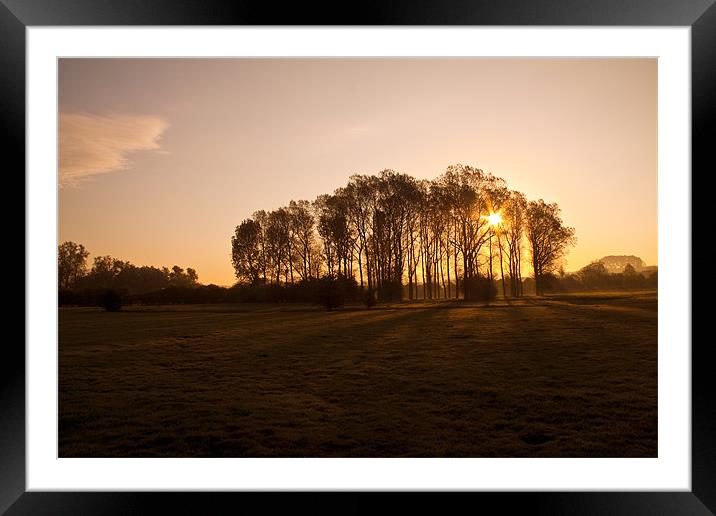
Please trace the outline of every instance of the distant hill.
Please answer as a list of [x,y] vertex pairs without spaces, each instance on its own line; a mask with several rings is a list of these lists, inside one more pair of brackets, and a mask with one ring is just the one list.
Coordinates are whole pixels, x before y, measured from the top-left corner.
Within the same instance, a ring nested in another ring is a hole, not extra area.
[[627,264],[631,264],[637,272],[657,270],[655,266],[647,266],[640,257],[632,255],[610,255],[597,260],[604,265],[608,272],[613,273],[619,273],[623,272]]

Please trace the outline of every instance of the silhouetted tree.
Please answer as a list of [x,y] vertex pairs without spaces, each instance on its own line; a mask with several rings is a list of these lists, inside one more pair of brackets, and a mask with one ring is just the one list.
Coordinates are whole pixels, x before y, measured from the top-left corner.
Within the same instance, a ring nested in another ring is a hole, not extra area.
[[[170,271],[167,267],[158,268],[150,266],[137,267],[129,262],[107,256],[98,256],[94,258],[92,268],[87,273],[86,262],[89,253],[82,245],[66,242],[58,247],[58,270],[61,279],[59,283],[58,301],[60,305],[95,306],[109,306],[108,310],[113,310],[115,294],[119,295],[119,303],[140,300],[137,296],[173,289],[195,290],[199,287],[198,274],[194,268],[184,269],[175,265]],[[201,295],[197,299],[209,298],[207,294]],[[166,299],[175,299],[170,295],[162,295]],[[194,297],[184,296],[188,299]]]
[[364,283],[363,278],[364,274],[368,290],[373,290],[375,281],[375,249],[373,237],[377,199],[376,176],[353,175],[345,188],[339,189],[339,193],[344,199],[350,225],[356,236],[357,243],[353,246],[359,249],[359,272],[361,279],[361,289]]
[[294,242],[292,246],[296,255],[297,266],[296,269],[301,279],[306,280],[312,277],[314,269],[313,261],[315,257],[315,218],[312,212],[312,204],[305,200],[300,200],[297,202],[291,201],[288,208],[290,217],[291,228],[291,232]]
[[354,237],[350,226],[346,196],[340,191],[333,195],[322,195],[317,198],[314,204],[318,217],[318,232],[323,242],[323,260],[326,266],[328,276],[338,275],[353,276],[352,263]]
[[68,241],[58,246],[58,281],[60,289],[71,289],[80,278],[86,274],[86,261],[90,253],[85,249],[83,245]]
[[280,208],[268,213],[266,223],[266,254],[272,270],[272,278],[274,278],[276,284],[280,284],[282,274],[284,283],[293,282],[293,263],[291,259],[292,249],[290,216],[286,208]]
[[189,286],[196,286],[198,283],[198,274],[195,269],[191,268],[187,268],[186,272],[187,280]]
[[480,277],[480,256],[483,246],[489,241],[491,230],[487,217],[490,212],[490,204],[489,191],[503,184],[502,180],[473,167],[461,165],[450,166],[439,179],[446,189],[446,198],[450,200],[452,210],[456,225],[454,243],[456,251],[462,255],[462,276],[463,290],[465,299],[471,299],[470,288],[476,283],[468,280]]
[[406,262],[408,282],[408,300],[416,299],[418,290],[417,273],[420,262],[419,246],[420,232],[420,223],[421,215],[425,201],[426,192],[423,184],[413,178],[409,178],[409,184],[405,185],[404,201],[406,209],[405,232],[405,246]]
[[258,284],[261,273],[265,274],[265,269],[263,265],[262,230],[259,223],[251,219],[246,219],[240,225],[236,227],[235,232],[231,239],[232,253],[232,262],[237,280],[242,280],[254,285]]
[[410,210],[409,203],[415,199],[416,193],[416,183],[414,179],[404,174],[399,174],[392,170],[383,170],[373,184],[377,190],[373,229],[373,243],[376,268],[376,283],[379,298],[386,300],[399,300],[402,294],[402,281],[406,263],[406,231]]
[[314,294],[314,302],[322,306],[327,310],[335,310],[343,306],[347,300],[354,299],[357,284],[354,278],[348,278],[344,276],[331,275],[327,275],[312,281],[312,287]]
[[99,302],[100,306],[107,311],[111,312],[115,312],[121,310],[122,304],[122,298],[121,294],[117,291],[112,289],[105,289],[100,295]]
[[523,193],[512,191],[508,200],[502,212],[503,223],[502,224],[502,230],[504,234],[504,244],[506,248],[508,256],[508,272],[510,280],[510,292],[513,297],[522,296],[522,287],[521,265],[522,247],[527,207],[527,201]]
[[[488,190],[488,207],[491,214],[497,214],[500,218],[500,222],[494,225],[491,222],[491,227],[492,235],[497,242],[497,252],[499,257],[500,277],[503,297],[507,296],[506,290],[504,266],[505,252],[503,252],[503,241],[507,228],[502,217],[502,213],[507,207],[510,201],[511,193],[502,181],[498,179]],[[490,258],[489,275],[490,279],[494,281],[492,264],[493,258],[493,238],[490,238],[489,245],[489,254]]]
[[123,270],[132,265],[127,262],[119,260],[107,255],[108,256],[98,256],[94,258],[92,268],[84,282],[94,287],[104,287],[108,288],[113,286],[116,279]]
[[140,294],[159,290],[165,288],[169,285],[168,280],[168,276],[159,268],[148,266],[143,266],[139,267],[128,264],[122,268],[114,279],[115,287],[124,289],[133,294]]
[[180,288],[191,288],[197,286],[198,276],[194,269],[189,268],[185,271],[181,266],[174,265],[168,275],[169,286]]
[[[422,283],[422,298],[444,298],[489,299],[499,277],[503,295],[522,296],[522,250],[526,235],[540,293],[540,278],[553,271],[573,240],[574,230],[563,226],[556,203],[548,205],[541,201],[528,203],[523,193],[509,191],[504,180],[477,168],[458,164],[450,167],[435,180],[421,180],[390,170],[384,170],[376,175],[352,175],[346,186],[320,196],[313,202],[295,201],[270,212],[260,211],[238,226],[232,238],[232,261],[239,282],[258,284],[261,276],[265,287],[272,285],[271,292],[289,285],[296,287],[285,292],[289,299],[302,289],[302,283],[325,275],[358,279],[361,290],[372,292],[377,300],[397,300],[407,293],[408,299],[416,299]],[[492,213],[499,213],[502,219],[498,225],[490,222]],[[403,291],[406,274],[408,288]]]
[[537,295],[543,295],[542,277],[546,274],[552,272],[560,263],[569,246],[573,245],[576,241],[574,228],[564,226],[558,205],[554,203],[548,204],[541,200],[528,202],[526,214],[526,232],[531,254],[535,285]]
[[604,288],[608,286],[609,282],[609,274],[603,263],[599,261],[595,261],[580,269],[577,275],[581,282],[582,287],[587,289]]

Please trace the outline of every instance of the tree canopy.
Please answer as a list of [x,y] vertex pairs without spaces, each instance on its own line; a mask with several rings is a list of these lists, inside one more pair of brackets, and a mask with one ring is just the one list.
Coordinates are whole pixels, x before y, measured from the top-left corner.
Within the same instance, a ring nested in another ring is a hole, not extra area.
[[539,286],[540,277],[555,270],[574,241],[575,229],[564,226],[557,203],[546,204],[543,200],[528,202],[524,194],[509,189],[505,180],[475,167],[459,164],[448,167],[445,172],[433,180],[422,180],[388,169],[373,175],[352,175],[344,187],[318,196],[314,201],[298,200],[271,211],[258,211],[237,226],[231,239],[233,268],[238,282],[256,285],[283,285],[333,275],[355,278],[362,289],[375,293],[380,300],[395,300],[403,297],[404,281],[407,277],[407,297],[414,300],[422,287],[422,298],[459,298],[461,291],[465,299],[483,298],[490,289],[485,280],[493,283],[498,267],[504,295],[521,296],[522,256],[526,249],[530,254],[533,273]]

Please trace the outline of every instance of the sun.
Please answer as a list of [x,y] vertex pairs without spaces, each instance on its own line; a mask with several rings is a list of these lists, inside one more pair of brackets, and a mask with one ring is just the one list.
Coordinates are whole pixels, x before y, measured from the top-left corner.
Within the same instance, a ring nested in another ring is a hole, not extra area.
[[489,213],[491,214],[486,217],[491,226],[495,226],[499,225],[502,221],[502,218],[499,213]]

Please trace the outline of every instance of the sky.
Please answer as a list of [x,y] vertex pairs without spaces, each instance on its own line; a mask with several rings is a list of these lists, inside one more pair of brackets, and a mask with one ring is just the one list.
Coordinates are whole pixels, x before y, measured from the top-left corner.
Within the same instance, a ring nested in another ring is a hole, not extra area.
[[576,229],[577,245],[567,254],[565,269],[570,272],[608,254],[638,255],[649,265],[657,265],[657,59],[305,59],[281,59],[60,59],[59,64],[59,241],[81,242],[93,256],[108,255],[140,265],[194,267],[201,283],[234,284],[230,239],[236,226],[258,209],[276,209],[294,199],[312,200],[345,184],[352,173],[373,174],[387,168],[432,180],[452,164],[472,165],[505,179],[510,188],[522,191],[530,198],[559,203],[565,223]]

